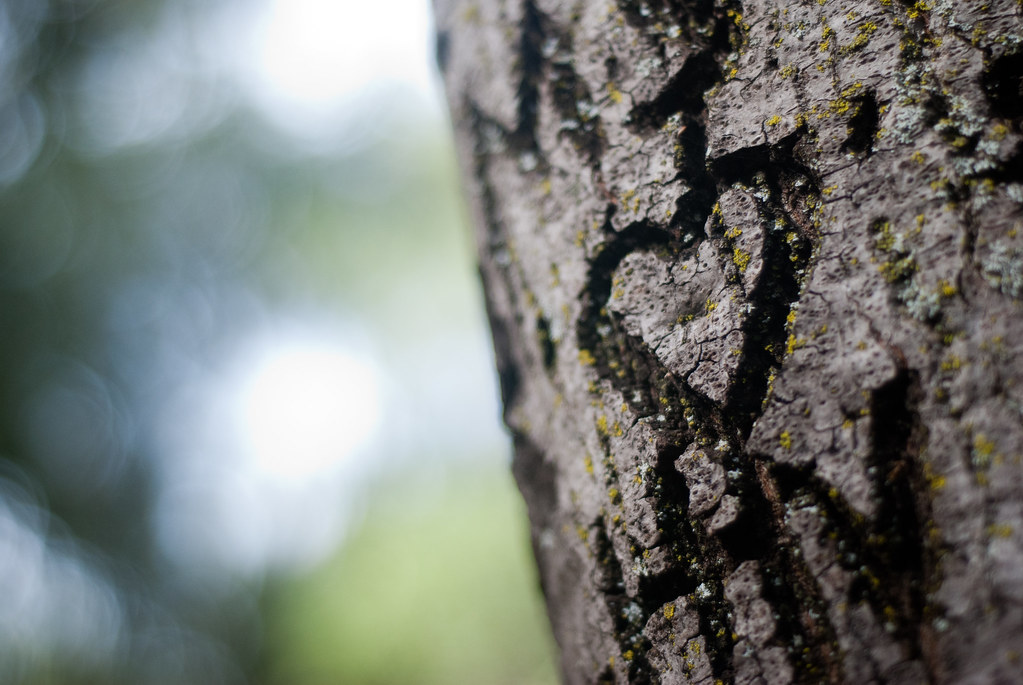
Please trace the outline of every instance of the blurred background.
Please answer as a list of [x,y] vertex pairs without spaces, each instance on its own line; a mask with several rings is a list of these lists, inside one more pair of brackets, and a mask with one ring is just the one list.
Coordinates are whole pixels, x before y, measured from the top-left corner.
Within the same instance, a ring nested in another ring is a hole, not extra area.
[[29,684],[410,683],[554,683],[550,639],[532,566],[523,507],[510,478],[488,340],[445,112],[432,59],[432,27],[427,0],[0,0],[0,682]]

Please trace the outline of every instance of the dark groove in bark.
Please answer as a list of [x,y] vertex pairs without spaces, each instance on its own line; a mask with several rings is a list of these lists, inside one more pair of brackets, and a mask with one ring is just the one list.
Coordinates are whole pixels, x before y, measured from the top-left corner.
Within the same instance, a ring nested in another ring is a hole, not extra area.
[[[930,517],[927,487],[918,453],[927,436],[915,408],[919,398],[919,386],[915,373],[903,368],[894,379],[873,393],[871,401],[872,431],[871,469],[874,473],[875,499],[881,504],[877,514],[868,519],[850,509],[833,488],[819,478],[811,468],[777,464],[772,469],[782,502],[817,506],[823,513],[821,520],[827,523],[822,535],[838,542],[838,564],[855,575],[848,599],[852,602],[867,602],[875,614],[888,622],[888,629],[905,648],[908,659],[921,659],[930,669],[930,683],[934,680],[934,655],[929,653],[929,646],[933,641],[926,615],[926,593],[936,588],[938,551],[927,547],[927,522]],[[812,601],[819,616],[826,608],[815,592],[785,606],[803,606]],[[819,645],[835,644],[833,629],[827,626]]]
[[[816,481],[811,470],[771,462],[759,456],[754,456],[757,492],[747,494],[767,515],[756,525],[769,528],[771,544],[763,560],[764,575],[776,582],[765,583],[765,598],[778,613],[779,633],[784,636],[781,641],[788,648],[795,667],[797,683],[843,682],[844,677],[835,629],[828,618],[826,601],[821,595],[818,583],[802,558],[798,544],[785,523],[786,515],[796,503],[805,504],[813,500],[807,495],[807,482]],[[795,648],[800,645],[804,648],[798,652]]]
[[537,140],[536,131],[539,102],[539,85],[543,77],[544,60],[542,52],[544,33],[543,16],[533,0],[526,0],[523,4],[523,13],[519,51],[521,77],[517,92],[518,106],[518,116],[517,127],[508,140],[519,150],[536,152],[539,148]]
[[926,442],[926,431],[917,411],[921,393],[918,374],[902,365],[896,377],[874,393],[871,401],[872,429],[872,466],[877,469],[876,485],[880,510],[870,523],[872,529],[863,544],[865,565],[874,569],[874,576],[889,579],[872,593],[873,583],[866,579],[863,588],[877,615],[886,617],[894,627],[893,634],[905,646],[910,657],[928,663],[922,632],[929,630],[925,617],[927,592],[936,589],[936,560],[933,550],[927,550],[927,522],[930,518],[930,502],[920,457],[922,447]]
[[[509,412],[516,402],[520,388],[521,380],[518,366],[514,361],[512,354],[517,337],[510,332],[503,319],[495,314],[493,306],[488,300],[485,304],[486,314],[492,333],[502,404],[502,410],[504,418],[507,422]],[[486,277],[481,274],[481,280],[487,281]]]
[[450,47],[450,34],[446,31],[440,30],[436,32],[435,43],[435,56],[436,62],[441,73],[446,73],[448,66]]
[[[637,222],[615,237],[592,263],[588,289],[584,297],[587,313],[581,318],[578,333],[581,348],[591,349],[602,376],[612,378],[616,386],[631,400],[630,408],[647,417],[661,410],[666,417],[662,429],[675,436],[676,446],[662,445],[657,467],[659,486],[658,524],[665,532],[665,542],[673,559],[680,559],[678,571],[645,584],[636,600],[641,605],[644,622],[665,603],[682,594],[691,594],[700,583],[707,583],[710,596],[699,599],[698,608],[701,619],[701,632],[707,639],[707,649],[717,677],[726,677],[730,672],[731,654],[730,631],[721,629],[727,622],[727,612],[722,593],[723,568],[711,573],[707,567],[723,557],[696,522],[687,516],[688,491],[683,480],[672,466],[674,460],[697,435],[687,427],[679,409],[683,395],[700,402],[691,391],[685,392],[642,343],[623,333],[602,307],[611,293],[611,274],[624,257],[638,249],[680,249],[668,231]],[[664,411],[659,402],[661,397],[667,398],[671,411]],[[726,639],[722,644],[713,639],[719,633]],[[713,624],[714,632],[706,632]]]
[[573,55],[573,47],[570,34],[559,32],[557,36],[557,43],[554,56],[551,60],[550,95],[554,107],[562,118],[559,134],[568,138],[574,146],[585,158],[588,165],[597,167],[604,152],[603,137],[601,133],[599,115],[590,117],[582,112],[583,104],[593,108],[593,98],[583,80],[578,76],[571,57],[559,57],[559,55]]
[[[517,336],[510,330],[505,320],[495,312],[494,304],[490,298],[484,298],[485,309],[492,333],[502,401],[502,410],[506,422],[510,408],[515,404],[521,382],[519,367],[515,353]],[[480,179],[479,186],[486,230],[489,240],[487,247],[493,256],[494,249],[507,249],[502,238],[504,232],[497,208],[498,204],[492,188],[486,180],[486,164],[487,156],[482,128],[486,123],[482,114],[478,109],[466,103],[474,143],[473,158],[475,178]],[[486,284],[489,279],[486,270],[480,268],[480,279]],[[515,289],[508,283],[510,293],[516,293]]]
[[849,135],[840,148],[843,151],[849,151],[869,157],[873,150],[874,141],[879,125],[879,107],[874,93],[869,91],[863,95],[849,100],[855,112],[849,121]]
[[1018,124],[1023,116],[1023,52],[1014,54],[1004,54],[992,60],[985,71],[983,76],[982,83],[993,115],[1012,120]]
[[534,512],[540,525],[537,529],[548,526],[550,521],[543,517],[554,512],[557,499],[557,471],[555,465],[546,459],[544,452],[528,435],[515,430],[512,435],[516,457],[512,465],[512,471],[523,492],[530,512]]
[[[740,364],[725,403],[745,440],[761,412],[770,374],[781,365],[786,334],[786,319],[798,297],[806,276],[810,269],[811,243],[807,240],[786,240],[784,233],[810,221],[807,217],[795,218],[783,199],[779,182],[785,181],[790,187],[799,188],[803,198],[819,195],[819,184],[810,177],[802,174],[802,168],[791,156],[791,147],[784,145],[781,149],[788,147],[789,161],[772,161],[768,167],[755,171],[754,175],[768,193],[768,201],[756,200],[763,224],[778,226],[779,220],[785,228],[765,231],[763,252],[764,272],[754,292],[746,294],[755,311],[743,322],[744,342],[739,358]],[[778,158],[773,152],[768,158]]]
[[593,522],[594,533],[594,550],[597,564],[602,573],[603,600],[612,618],[614,638],[618,644],[622,654],[634,654],[635,656],[627,662],[630,681],[642,682],[650,680],[651,670],[645,654],[649,645],[642,636],[642,630],[646,617],[635,604],[634,600],[626,594],[622,568],[607,531],[607,524],[603,515]]
[[536,326],[538,342],[541,350],[543,367],[549,376],[553,376],[556,364],[556,349],[553,341],[551,337],[550,322],[541,314],[536,315]]
[[707,146],[705,127],[700,120],[702,113],[699,118],[687,116],[683,119],[688,122],[685,128],[678,136],[678,144],[681,149],[675,160],[676,168],[691,189],[677,199],[672,226],[677,226],[680,233],[698,236],[703,234],[705,225],[717,197],[715,179],[709,174],[705,158]]
[[632,128],[638,132],[659,128],[670,115],[682,113],[692,116],[693,112],[701,112],[704,108],[703,93],[722,80],[721,69],[715,54],[711,52],[699,52],[689,58],[656,98],[650,101],[636,105],[629,114],[629,120]]

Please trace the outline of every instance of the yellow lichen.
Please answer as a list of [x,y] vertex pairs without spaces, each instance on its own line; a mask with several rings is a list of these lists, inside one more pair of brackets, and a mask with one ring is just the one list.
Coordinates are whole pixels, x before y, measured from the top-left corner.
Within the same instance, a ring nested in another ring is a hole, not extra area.
[[735,248],[733,251],[733,259],[735,264],[741,273],[745,273],[751,261],[751,254],[742,250]]
[[798,338],[794,335],[790,334],[787,340],[786,347],[786,353],[790,355],[796,350],[806,346],[806,340],[802,338]]
[[834,30],[826,23],[824,23],[821,35],[822,37],[822,41],[819,46],[819,51],[824,52],[829,49],[831,36],[834,34]]
[[876,23],[868,21],[860,25],[857,29],[857,34],[851,43],[842,47],[841,51],[846,54],[861,49],[867,45],[872,34],[877,31],[878,27]]
[[1012,526],[1005,524],[993,524],[987,527],[989,536],[997,538],[1008,538],[1012,536],[1013,532]]
[[922,0],[918,0],[910,7],[906,11],[907,16],[914,19],[919,17],[921,13],[928,12],[933,8]]
[[978,456],[979,456],[986,460],[990,458],[996,449],[996,445],[983,434],[978,434],[974,439],[973,447]]
[[957,355],[950,355],[949,357],[941,362],[941,370],[946,371],[951,371],[960,369],[962,365],[962,361]]
[[620,104],[623,100],[623,96],[621,92],[617,89],[613,83],[608,83],[606,87],[609,96],[613,103]]
[[792,439],[789,431],[785,430],[779,434],[778,440],[781,447],[786,450],[791,450],[792,446]]

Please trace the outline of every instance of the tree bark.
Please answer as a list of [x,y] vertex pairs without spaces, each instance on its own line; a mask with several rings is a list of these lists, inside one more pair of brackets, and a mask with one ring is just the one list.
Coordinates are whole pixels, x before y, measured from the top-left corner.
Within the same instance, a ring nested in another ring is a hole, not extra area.
[[518,481],[528,505],[540,575],[567,683],[1023,683],[1023,123],[1023,10],[1015,0],[978,3],[941,0],[649,0],[438,0],[439,49],[470,199]]

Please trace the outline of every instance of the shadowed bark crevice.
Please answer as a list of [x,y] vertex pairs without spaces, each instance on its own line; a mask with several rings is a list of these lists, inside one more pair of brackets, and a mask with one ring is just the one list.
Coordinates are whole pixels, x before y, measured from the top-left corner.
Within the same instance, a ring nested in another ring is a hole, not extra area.
[[864,94],[851,99],[851,105],[854,109],[854,113],[849,122],[849,134],[840,149],[869,157],[872,152],[875,139],[879,126],[879,107],[874,93],[869,91]]
[[[692,114],[704,110],[703,93],[721,81],[722,76],[719,57],[715,54],[724,48],[719,41],[711,43],[710,49],[696,53],[690,57],[657,96],[653,100],[636,105],[629,114],[628,122],[633,129],[640,132],[660,127],[669,116],[679,113],[683,113],[697,122],[701,118]],[[723,31],[717,30],[711,37],[721,35]]]
[[508,137],[511,143],[521,150],[538,151],[536,132],[540,87],[544,69],[544,60],[542,48],[545,37],[543,16],[533,0],[524,0],[522,7],[521,38],[518,52],[520,80],[517,92],[518,110],[517,129]]
[[996,116],[1019,122],[1023,115],[1023,53],[1008,53],[991,60],[985,71],[982,81],[992,113]]
[[[484,303],[493,339],[503,410],[507,421],[507,412],[514,406],[521,384],[520,371],[522,366],[518,359],[517,332],[510,330],[511,324],[496,311],[494,300],[488,297]],[[498,251],[507,251],[504,228],[499,213],[499,204],[493,188],[487,182],[480,182],[479,189],[482,218],[487,227],[488,245],[492,264],[499,264],[505,260],[494,258]],[[478,109],[467,104],[473,140],[473,172],[478,179],[486,179],[487,155],[484,127],[497,125],[488,121]],[[479,271],[481,280],[490,292],[496,291],[495,284],[489,283],[491,271],[481,267]],[[517,292],[505,267],[501,276],[509,287],[509,295],[514,298]]]

